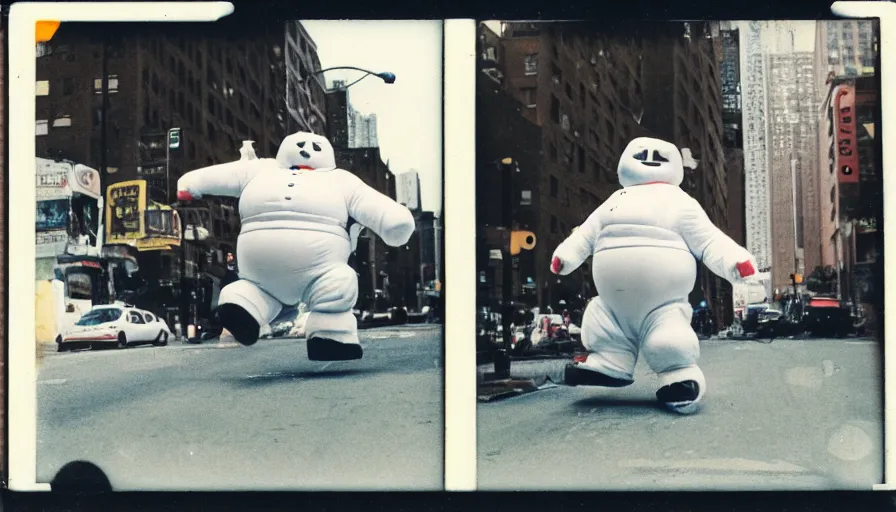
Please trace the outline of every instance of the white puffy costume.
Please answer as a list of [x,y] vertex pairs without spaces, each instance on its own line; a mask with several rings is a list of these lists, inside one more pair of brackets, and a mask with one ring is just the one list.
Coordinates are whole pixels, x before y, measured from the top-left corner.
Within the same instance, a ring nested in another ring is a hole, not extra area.
[[392,247],[406,244],[415,229],[414,218],[408,209],[368,186],[358,177],[336,166],[333,148],[325,137],[300,131],[283,139],[275,159],[247,159],[203,168],[185,174],[178,182],[178,199],[183,200],[209,195],[240,197],[239,210],[242,224],[237,246],[237,258],[240,270],[239,279],[221,290],[216,311],[222,325],[242,344],[251,345],[257,341],[260,329],[278,316],[283,307],[306,303],[309,313],[305,326],[309,359],[315,360],[345,360],[361,358],[363,353],[358,339],[356,319],[351,311],[358,297],[357,274],[347,263],[353,248],[349,232],[351,220],[370,229]]
[[696,281],[696,260],[702,260],[711,271],[731,282],[742,282],[755,272],[755,262],[752,256],[713,224],[697,201],[679,187],[684,177],[681,153],[674,145],[657,139],[637,138],[627,146],[618,164],[618,178],[623,187],[597,208],[580,227],[557,248],[552,258],[551,271],[566,276],[592,255],[593,276],[598,295],[587,305],[582,324],[582,341],[589,354],[566,368],[567,384],[620,387],[632,384],[637,360],[641,353],[660,380],[657,398],[671,409],[684,414],[695,413],[706,389],[704,374],[698,366],[699,341],[691,325],[693,310],[687,299]]

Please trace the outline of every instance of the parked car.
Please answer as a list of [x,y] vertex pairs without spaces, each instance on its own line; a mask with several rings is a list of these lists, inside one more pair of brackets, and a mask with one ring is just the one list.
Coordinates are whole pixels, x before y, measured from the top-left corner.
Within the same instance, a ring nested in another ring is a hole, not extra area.
[[156,346],[165,346],[172,334],[166,322],[152,313],[129,305],[114,304],[95,306],[78,320],[73,326],[57,336],[57,351],[62,352],[71,348],[88,346],[92,348],[97,346],[114,344],[119,348],[142,344],[152,344]]

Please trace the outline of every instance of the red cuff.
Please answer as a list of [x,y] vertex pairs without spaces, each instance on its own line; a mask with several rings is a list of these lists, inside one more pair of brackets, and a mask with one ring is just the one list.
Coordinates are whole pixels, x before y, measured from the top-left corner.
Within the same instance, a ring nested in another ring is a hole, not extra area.
[[554,257],[552,260],[551,267],[551,271],[556,274],[559,274],[562,268],[562,263],[559,257]]
[[755,269],[750,261],[746,261],[737,264],[736,267],[741,277],[744,278],[755,274]]

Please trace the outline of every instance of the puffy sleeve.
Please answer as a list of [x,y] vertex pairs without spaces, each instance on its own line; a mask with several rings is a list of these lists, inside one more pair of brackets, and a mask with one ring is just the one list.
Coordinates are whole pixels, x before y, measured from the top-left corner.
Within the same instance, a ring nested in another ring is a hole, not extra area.
[[679,230],[688,247],[695,257],[700,260],[714,273],[733,283],[743,281],[737,269],[738,263],[751,262],[755,270],[756,264],[751,254],[714,225],[698,202],[688,195],[683,201],[684,205],[679,224]]
[[595,240],[602,228],[600,221],[600,214],[604,206],[601,205],[565,240],[557,247],[552,257],[559,258],[562,263],[560,274],[567,275],[577,269],[589,257],[593,254]]
[[355,219],[361,225],[368,228],[383,239],[387,245],[395,247],[400,246],[408,242],[416,227],[415,220],[409,209],[369,186],[356,176],[343,170],[341,179],[345,182],[346,200],[349,216]]
[[192,171],[185,174],[178,180],[178,192],[185,191],[197,198],[207,195],[239,197],[242,191],[249,182],[260,171],[273,168],[276,160],[270,159],[256,159],[254,160],[242,160],[210,166]]

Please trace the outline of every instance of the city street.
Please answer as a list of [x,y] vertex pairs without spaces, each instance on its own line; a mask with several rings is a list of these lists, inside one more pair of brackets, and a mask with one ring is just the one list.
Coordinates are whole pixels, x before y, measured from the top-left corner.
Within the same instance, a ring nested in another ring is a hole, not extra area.
[[443,396],[442,327],[434,325],[411,325],[361,331],[364,359],[357,361],[324,363],[308,361],[303,339],[261,340],[250,348],[232,343],[151,347],[46,354],[38,371],[38,481],[47,483],[66,462],[88,460],[105,471],[115,490],[235,490],[394,489],[435,490],[443,487]]
[[[859,339],[777,339],[772,342],[711,340],[702,342],[702,363],[709,385],[702,412],[693,416],[680,416],[662,409],[655,400],[655,378],[643,362],[639,362],[635,385],[626,388],[554,387],[503,400],[478,405],[478,489],[644,490],[869,489],[882,478],[882,389],[881,364],[877,342]],[[514,363],[513,376],[562,375],[563,361]]]

